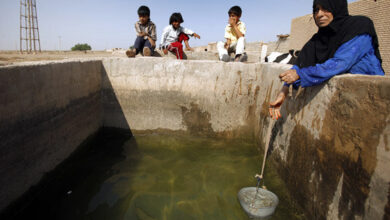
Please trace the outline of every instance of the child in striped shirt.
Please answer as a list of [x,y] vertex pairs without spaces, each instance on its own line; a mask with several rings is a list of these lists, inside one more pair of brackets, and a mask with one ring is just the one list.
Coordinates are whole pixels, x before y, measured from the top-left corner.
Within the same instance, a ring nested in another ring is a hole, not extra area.
[[137,37],[134,44],[134,48],[135,49],[126,51],[127,56],[129,57],[133,57],[140,52],[145,56],[151,56],[153,53],[156,46],[156,39],[157,41],[156,32],[156,27],[154,23],[150,20],[150,9],[146,6],[142,6],[138,8],[139,21],[135,23],[135,28],[137,35]]

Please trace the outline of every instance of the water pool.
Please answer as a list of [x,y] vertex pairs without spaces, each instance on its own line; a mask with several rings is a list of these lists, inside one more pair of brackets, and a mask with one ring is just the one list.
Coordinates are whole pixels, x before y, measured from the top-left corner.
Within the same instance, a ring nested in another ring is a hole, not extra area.
[[[261,155],[252,141],[232,140],[188,136],[180,134],[152,134],[131,136],[123,131],[104,129],[52,172],[44,177],[40,184],[34,187],[5,213],[7,218],[20,218],[77,219],[188,219],[249,219],[241,208],[237,196],[238,191],[243,187],[254,186],[256,182],[253,176],[259,171],[261,163]],[[280,202],[272,219],[305,219],[288,195],[287,190],[273,168],[269,166],[266,170],[266,184],[268,188],[279,196]]]

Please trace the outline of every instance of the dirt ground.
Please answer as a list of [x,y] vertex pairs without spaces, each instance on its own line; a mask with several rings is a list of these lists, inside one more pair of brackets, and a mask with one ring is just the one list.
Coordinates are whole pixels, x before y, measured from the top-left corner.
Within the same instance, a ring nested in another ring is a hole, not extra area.
[[[62,60],[66,59],[89,58],[119,57],[127,57],[124,50],[116,50],[112,52],[100,51],[89,51],[85,52],[79,51],[43,51],[39,53],[33,54],[21,53],[18,51],[0,51],[0,66],[3,66],[21,63],[22,62],[39,61]],[[205,52],[203,47],[193,47],[194,51],[186,51],[184,54],[184,59],[195,60],[219,60],[217,52]],[[169,53],[166,55],[160,50],[155,50],[153,57],[163,57],[172,59],[176,59],[175,53]],[[249,60],[245,63],[253,63],[259,61],[259,55],[256,51],[255,53],[249,53]],[[139,57],[143,55],[139,54],[136,56]]]
[[30,54],[24,53],[22,54],[18,51],[0,51],[0,66],[8,65],[21,62],[33,61],[52,60],[60,60],[72,58],[88,58],[99,57],[122,56],[126,56],[119,51],[113,52],[115,53],[110,52],[100,51],[89,51],[85,52],[77,51],[43,51],[40,53],[34,54]]

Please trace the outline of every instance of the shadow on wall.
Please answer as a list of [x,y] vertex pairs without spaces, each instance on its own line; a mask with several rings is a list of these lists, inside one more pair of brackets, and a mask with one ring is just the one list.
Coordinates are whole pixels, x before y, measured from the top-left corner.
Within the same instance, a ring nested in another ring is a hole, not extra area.
[[[122,145],[132,136],[132,132],[109,80],[104,65],[100,62],[95,64],[99,72],[94,74],[101,74],[102,81],[105,85],[103,90],[96,85],[97,91],[88,96],[72,101],[65,109],[50,109],[50,111],[35,113],[39,116],[34,121],[23,119],[24,123],[17,122],[14,126],[7,126],[9,134],[16,134],[17,138],[2,139],[0,146],[4,150],[3,144],[7,144],[18,151],[9,151],[14,154],[19,154],[26,151],[32,160],[19,161],[17,167],[21,166],[28,162],[32,163],[43,164],[43,160],[50,160],[55,152],[67,150],[71,155],[64,160],[55,158],[62,162],[48,171],[35,185],[26,187],[28,190],[1,210],[0,219],[10,219],[41,218],[45,216],[51,219],[59,219],[58,210],[58,204],[54,203],[60,194],[66,195],[67,190],[81,186],[91,197],[97,193],[100,188],[74,185],[78,183],[85,183],[84,179],[91,173],[100,173],[99,179],[92,181],[103,183],[109,175],[111,165],[124,159],[121,152],[123,150]],[[72,63],[53,64],[47,69],[47,74],[54,74],[60,71],[56,68],[68,69],[72,75],[84,74],[85,79],[74,78],[79,80],[73,83],[74,87],[81,88],[91,86],[87,79],[93,77],[85,74],[86,70],[82,68],[72,69]],[[105,114],[114,114],[116,123],[120,129],[107,126]],[[80,136],[81,132],[87,139],[77,146],[73,146],[71,140],[76,136]],[[18,174],[13,174],[18,178],[17,182],[27,181],[20,167]],[[69,212],[62,215],[61,219],[79,219],[81,216],[68,216],[76,212]],[[12,189],[7,181],[14,180],[8,177],[3,179],[4,191]],[[72,77],[63,74],[60,85],[67,83]],[[96,130],[92,133],[85,133],[84,130],[90,131],[93,129],[82,129],[96,124]],[[55,84],[45,77],[41,77],[43,82],[47,84]],[[35,80],[46,72],[32,71],[38,73]],[[1,169],[0,174],[8,173],[10,169]],[[47,153],[43,152],[43,148],[52,149]],[[100,161],[98,166],[94,167],[95,161]],[[80,207],[81,210],[87,210],[89,207]],[[0,128],[0,136],[5,133]],[[35,210],[48,210],[42,213]],[[83,63],[79,65],[90,65]],[[30,127],[35,124],[35,128]],[[24,168],[24,172],[28,169]],[[9,129],[15,127],[13,130]]]
[[13,66],[0,68],[0,85],[2,97],[0,103],[0,156],[0,211],[4,210],[12,202],[21,196],[33,185],[37,184],[47,172],[51,171],[70,155],[87,137],[96,133],[102,125],[101,91],[100,62],[93,60],[89,61],[38,64],[40,65]]
[[295,118],[297,114],[309,104],[310,104],[317,95],[325,86],[325,83],[320,85],[303,89],[301,93],[298,92],[298,90],[293,90],[292,96],[287,98],[284,104],[281,109],[281,113],[284,117],[278,120],[272,130],[272,133],[269,145],[269,154],[272,154],[274,147],[274,142],[277,134],[283,135],[283,131],[284,125],[288,116]]
[[130,127],[120,104],[115,93],[115,91],[110,81],[106,70],[103,64],[101,64],[102,74],[102,86],[101,93],[102,99],[103,123],[103,127],[114,127],[113,124],[117,128],[128,130],[132,133]]
[[[110,184],[121,184],[113,180],[118,177],[112,174],[117,170],[113,166],[122,163],[128,163],[129,158],[125,155],[134,155],[131,157],[132,165],[136,166],[141,158],[137,143],[135,138],[131,138],[131,134],[127,131],[123,129],[107,128],[102,128],[96,134],[91,136],[80,145],[75,152],[52,171],[44,175],[38,185],[32,187],[21,197],[7,208],[4,212],[0,214],[0,219],[83,219],[89,216],[94,219],[102,213],[114,219],[119,219],[122,214],[117,211],[117,207],[120,202],[116,203],[112,206],[102,205],[102,201],[106,202],[103,195]],[[132,176],[126,176],[126,181],[132,182]],[[130,189],[126,189],[129,195],[136,193]],[[77,212],[73,207],[77,204]]]
[[[269,145],[268,156],[272,154],[274,150],[274,143],[277,135],[283,135],[284,132],[283,129],[288,117],[295,118],[296,114],[300,112],[303,109],[309,104],[310,104],[320,91],[324,88],[325,84],[324,84],[313,87],[304,89],[300,92],[297,90],[293,90],[291,96],[287,97],[284,103],[281,108],[281,113],[283,117],[276,121],[276,122],[272,129]],[[269,104],[272,100],[271,94],[273,85],[272,84],[267,91],[265,100],[262,105],[260,111],[260,117],[257,126],[256,136],[261,137],[262,135],[266,135],[265,132],[271,119],[269,115]],[[264,149],[266,140],[259,140],[261,148]]]
[[[170,52],[169,50],[168,54],[165,55],[162,50],[156,49],[152,55],[152,57],[165,57],[169,56],[172,57],[176,57],[176,54],[174,52]],[[185,52],[183,50],[183,59],[185,60],[189,59],[188,58]],[[140,53],[135,57],[142,57],[144,56]]]

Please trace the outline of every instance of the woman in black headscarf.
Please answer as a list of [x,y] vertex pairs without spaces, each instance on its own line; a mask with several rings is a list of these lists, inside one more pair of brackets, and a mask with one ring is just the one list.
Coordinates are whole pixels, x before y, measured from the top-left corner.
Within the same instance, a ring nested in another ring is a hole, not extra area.
[[348,5],[347,0],[314,0],[313,5],[313,15],[315,22],[318,27],[318,31],[304,46],[293,68],[279,75],[280,79],[286,83],[275,101],[270,103],[270,114],[273,119],[281,118],[280,107],[284,101],[289,91],[288,86],[292,83],[295,89],[299,86],[306,87],[318,85],[336,75],[344,73],[375,75],[385,75],[381,65],[382,61],[380,56],[378,40],[373,23],[369,18],[362,16],[350,16],[348,10]]

